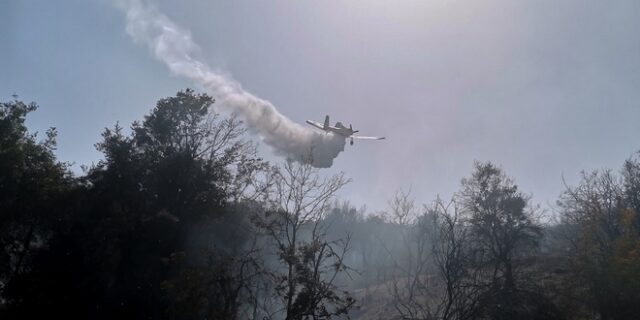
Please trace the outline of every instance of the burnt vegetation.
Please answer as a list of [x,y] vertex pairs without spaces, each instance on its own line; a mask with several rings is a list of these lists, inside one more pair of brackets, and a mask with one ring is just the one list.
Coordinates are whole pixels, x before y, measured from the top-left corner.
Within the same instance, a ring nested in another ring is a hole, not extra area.
[[[125,129],[117,125],[105,130],[96,147],[103,155],[102,160],[77,175],[55,157],[56,131],[53,127],[42,137],[28,131],[25,120],[38,106],[16,100],[0,103],[0,317],[4,319],[59,318],[68,319],[407,319],[440,320],[503,319],[634,319],[640,315],[640,156],[626,160],[621,169],[584,172],[578,185],[568,185],[552,209],[543,210],[495,163],[477,162],[451,199],[426,200],[423,206],[408,191],[390,195],[388,212],[368,213],[336,198],[337,191],[350,181],[341,174],[329,176],[309,165],[292,162],[273,165],[260,158],[240,119],[212,113],[213,98],[187,90],[159,101],[145,118]],[[554,219],[543,218],[544,211],[552,211]]]

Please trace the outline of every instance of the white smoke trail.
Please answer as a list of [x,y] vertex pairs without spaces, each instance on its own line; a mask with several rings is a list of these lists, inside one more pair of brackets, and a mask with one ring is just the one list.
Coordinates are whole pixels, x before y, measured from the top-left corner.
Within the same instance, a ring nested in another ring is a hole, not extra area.
[[268,101],[261,99],[242,89],[240,84],[213,71],[207,64],[194,58],[194,53],[198,52],[199,48],[192,39],[188,31],[179,27],[153,6],[146,4],[139,0],[122,0],[117,2],[119,6],[126,14],[126,31],[137,42],[145,43],[159,60],[166,64],[174,74],[188,78],[201,86],[224,107],[242,116],[251,131],[259,135],[266,144],[272,147],[277,154],[299,161],[308,160],[316,167],[330,167],[340,152],[344,150],[345,139],[339,136],[322,133],[295,123],[282,114]]

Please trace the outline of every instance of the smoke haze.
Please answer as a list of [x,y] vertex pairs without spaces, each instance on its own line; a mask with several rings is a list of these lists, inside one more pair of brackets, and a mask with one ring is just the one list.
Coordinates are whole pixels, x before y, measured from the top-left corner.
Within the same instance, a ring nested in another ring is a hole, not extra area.
[[270,102],[257,97],[243,89],[239,83],[214,71],[205,63],[193,56],[200,50],[188,31],[178,26],[156,8],[137,0],[124,0],[117,3],[126,14],[126,32],[137,42],[146,44],[158,59],[168,66],[172,73],[187,78],[201,86],[225,108],[243,118],[251,131],[256,134],[279,155],[298,161],[308,162],[317,167],[330,167],[340,152],[344,150],[345,141],[343,137],[332,134],[324,134],[296,123],[280,113]]

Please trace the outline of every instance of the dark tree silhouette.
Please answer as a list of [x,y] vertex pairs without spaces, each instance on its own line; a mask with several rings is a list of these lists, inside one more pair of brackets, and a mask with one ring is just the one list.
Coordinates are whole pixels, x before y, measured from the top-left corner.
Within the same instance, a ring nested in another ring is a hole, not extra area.
[[[69,214],[60,218],[65,228],[49,229],[47,239],[32,230],[36,227],[48,226],[16,205],[1,212],[13,213],[25,222],[2,225],[24,241],[43,244],[46,239],[47,249],[34,258],[30,272],[16,281],[5,280],[19,272],[30,246],[26,244],[14,249],[7,266],[13,268],[2,275],[10,294],[11,314],[23,317],[32,317],[58,310],[69,315],[84,318],[116,318],[125,317],[148,318],[191,318],[195,317],[232,318],[236,316],[238,304],[233,300],[222,303],[218,300],[202,303],[185,313],[177,314],[176,310],[185,310],[179,304],[197,304],[175,297],[185,292],[186,281],[176,285],[175,279],[208,267],[224,269],[226,283],[215,286],[204,283],[197,283],[209,289],[209,296],[219,296],[215,293],[236,285],[235,264],[227,261],[241,262],[236,257],[250,235],[245,231],[230,236],[227,232],[248,225],[248,212],[236,209],[235,200],[262,192],[255,179],[256,172],[265,170],[268,165],[256,157],[253,145],[242,140],[243,128],[236,118],[221,119],[218,115],[210,113],[211,98],[186,90],[171,98],[162,99],[142,123],[134,123],[128,136],[119,125],[104,131],[102,141],[96,146],[104,155],[104,160],[89,170],[86,176],[78,179],[78,190],[74,191],[74,203],[66,206],[51,204],[51,200],[33,199],[25,204],[59,208]],[[48,184],[63,179],[64,167],[52,161],[53,133],[44,143],[36,144],[22,126],[24,114],[34,108],[15,103],[3,107],[7,123],[14,126],[15,138],[6,144],[19,142],[31,146],[33,155],[21,156],[39,157],[38,162],[21,160],[34,168],[20,168],[13,173],[17,178],[7,178],[3,185],[12,189],[11,200],[19,199],[25,195],[51,198]],[[39,172],[32,190],[7,184],[11,181],[27,182],[24,176]],[[194,227],[212,232],[207,236],[194,236]],[[17,166],[7,162],[19,155],[7,155],[6,166]],[[3,147],[3,154],[19,148]],[[220,295],[231,299],[240,299],[238,295]],[[203,253],[204,249],[212,255],[214,263]],[[6,247],[17,245],[13,239]],[[12,202],[2,201],[3,206]]]
[[61,227],[66,199],[65,195],[72,187],[72,182],[68,173],[66,164],[57,161],[54,154],[56,143],[56,128],[49,129],[44,140],[37,142],[37,134],[29,134],[25,124],[26,116],[37,109],[36,103],[26,104],[16,98],[13,102],[0,103],[0,306],[8,309],[21,303],[21,294],[24,289],[18,285],[32,270],[33,261],[39,252],[46,248],[45,243],[51,238],[53,229]]
[[530,206],[530,196],[523,194],[513,182],[503,172],[500,168],[491,163],[476,162],[474,171],[470,177],[462,180],[462,187],[456,197],[470,230],[469,243],[473,251],[472,267],[481,272],[480,276],[475,276],[475,284],[479,291],[474,318],[487,319],[554,319],[559,317],[557,310],[536,285],[531,276],[533,271],[529,268],[542,235],[541,226],[536,220],[534,209]]

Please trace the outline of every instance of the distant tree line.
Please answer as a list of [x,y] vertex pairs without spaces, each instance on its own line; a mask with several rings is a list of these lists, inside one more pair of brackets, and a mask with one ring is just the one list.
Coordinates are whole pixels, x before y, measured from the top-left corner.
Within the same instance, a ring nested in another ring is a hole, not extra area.
[[330,319],[334,318],[451,320],[480,319],[633,319],[640,315],[640,155],[627,160],[619,173],[607,169],[583,174],[580,184],[566,187],[553,210],[555,219],[542,219],[543,212],[495,163],[477,162],[470,176],[462,180],[459,191],[449,200],[438,199],[420,207],[408,191],[390,195],[389,210],[372,214],[335,199],[336,192],[349,181],[342,174],[326,176],[311,166],[290,161],[276,166],[258,158],[255,144],[246,138],[243,121],[211,112],[212,98],[188,89],[160,101],[142,120],[125,129],[117,125],[104,131],[96,146],[104,158],[78,175],[72,173],[69,164],[56,160],[56,128],[49,129],[42,138],[29,131],[24,121],[38,106],[16,100],[0,103],[0,319],[58,318],[75,319]]

